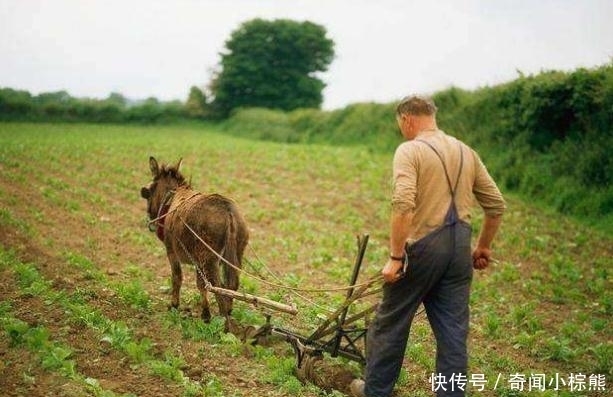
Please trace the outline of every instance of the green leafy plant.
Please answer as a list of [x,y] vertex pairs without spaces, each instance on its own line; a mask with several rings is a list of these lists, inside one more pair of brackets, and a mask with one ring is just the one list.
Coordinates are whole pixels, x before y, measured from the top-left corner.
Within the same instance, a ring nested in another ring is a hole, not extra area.
[[547,355],[547,358],[552,360],[557,361],[567,362],[574,358],[578,353],[576,350],[571,347],[571,342],[569,338],[563,337],[553,337],[546,341],[545,347],[545,351]]
[[131,339],[131,332],[129,328],[122,322],[111,322],[108,328],[104,331],[104,335],[100,340],[108,343],[115,348],[122,349]]
[[181,368],[185,365],[184,360],[180,357],[178,357],[169,352],[164,352],[164,360],[151,360],[148,364],[154,374],[162,377],[169,380],[173,381],[182,382],[184,378],[183,377],[183,372]]
[[132,280],[126,283],[120,283],[116,284],[115,288],[119,297],[127,303],[134,308],[143,310],[148,311],[151,309],[151,301],[147,292],[143,288],[141,283],[137,280]]
[[596,364],[593,370],[593,373],[601,373],[606,374],[610,376],[613,375],[613,343],[609,342],[603,342],[605,343],[600,343],[593,347],[588,349],[596,358]]
[[501,321],[500,317],[494,313],[487,313],[485,325],[486,325],[485,331],[487,335],[494,338],[500,336]]
[[14,319],[3,319],[3,327],[9,338],[11,347],[19,345],[24,343],[26,334],[30,328],[27,323],[18,319]]
[[131,340],[126,343],[123,349],[132,362],[140,364],[151,358],[151,352],[153,345],[152,341],[147,338],[142,338],[139,342]]

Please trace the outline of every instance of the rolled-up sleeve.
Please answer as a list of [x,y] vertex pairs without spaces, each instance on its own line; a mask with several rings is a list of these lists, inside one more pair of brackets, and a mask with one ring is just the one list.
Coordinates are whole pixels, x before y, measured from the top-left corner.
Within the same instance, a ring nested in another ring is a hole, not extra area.
[[393,161],[392,199],[391,201],[392,211],[399,213],[409,213],[414,211],[417,191],[417,164],[414,146],[407,141],[398,147],[395,153]]
[[498,187],[485,166],[476,152],[472,151],[475,158],[475,178],[473,188],[473,193],[478,203],[483,209],[485,214],[489,216],[497,216],[502,214],[506,208],[506,203]]

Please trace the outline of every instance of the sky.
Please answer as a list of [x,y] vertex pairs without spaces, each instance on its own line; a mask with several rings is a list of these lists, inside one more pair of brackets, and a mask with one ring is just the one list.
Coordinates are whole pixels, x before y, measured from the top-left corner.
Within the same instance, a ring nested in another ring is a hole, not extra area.
[[328,70],[319,76],[325,83],[323,109],[334,109],[358,102],[388,103],[413,93],[428,94],[454,86],[470,90],[514,80],[521,73],[528,75],[547,70],[570,71],[580,67],[597,67],[613,61],[613,0],[234,0],[0,0],[0,86],[26,90],[33,94],[64,90],[77,97],[105,98],[113,91],[132,99],[186,100],[191,86],[205,87],[219,64],[226,40],[242,23],[255,18],[306,20],[322,25],[335,44],[335,57]]

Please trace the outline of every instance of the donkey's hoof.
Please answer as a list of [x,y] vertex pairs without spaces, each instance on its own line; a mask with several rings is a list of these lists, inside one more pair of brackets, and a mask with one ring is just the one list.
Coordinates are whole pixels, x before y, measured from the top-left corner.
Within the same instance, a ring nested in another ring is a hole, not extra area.
[[244,336],[245,332],[243,328],[237,321],[232,318],[228,316],[225,318],[224,331],[226,333],[231,333],[238,337],[239,339],[244,340]]
[[176,304],[170,303],[172,304],[169,304],[167,308],[168,308],[168,311],[170,311],[174,309],[174,310],[178,310],[179,306],[180,305]]
[[202,320],[206,323],[210,323],[211,318],[211,314],[209,310],[207,309],[203,309],[201,316]]

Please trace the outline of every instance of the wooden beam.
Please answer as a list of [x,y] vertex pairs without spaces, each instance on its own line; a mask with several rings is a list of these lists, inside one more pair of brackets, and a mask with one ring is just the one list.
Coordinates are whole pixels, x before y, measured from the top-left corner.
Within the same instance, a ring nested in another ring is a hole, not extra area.
[[255,306],[262,306],[293,315],[297,315],[298,311],[295,307],[284,304],[265,298],[255,296],[247,293],[211,286],[213,285],[208,285],[206,289],[213,293],[226,296],[252,304]]

